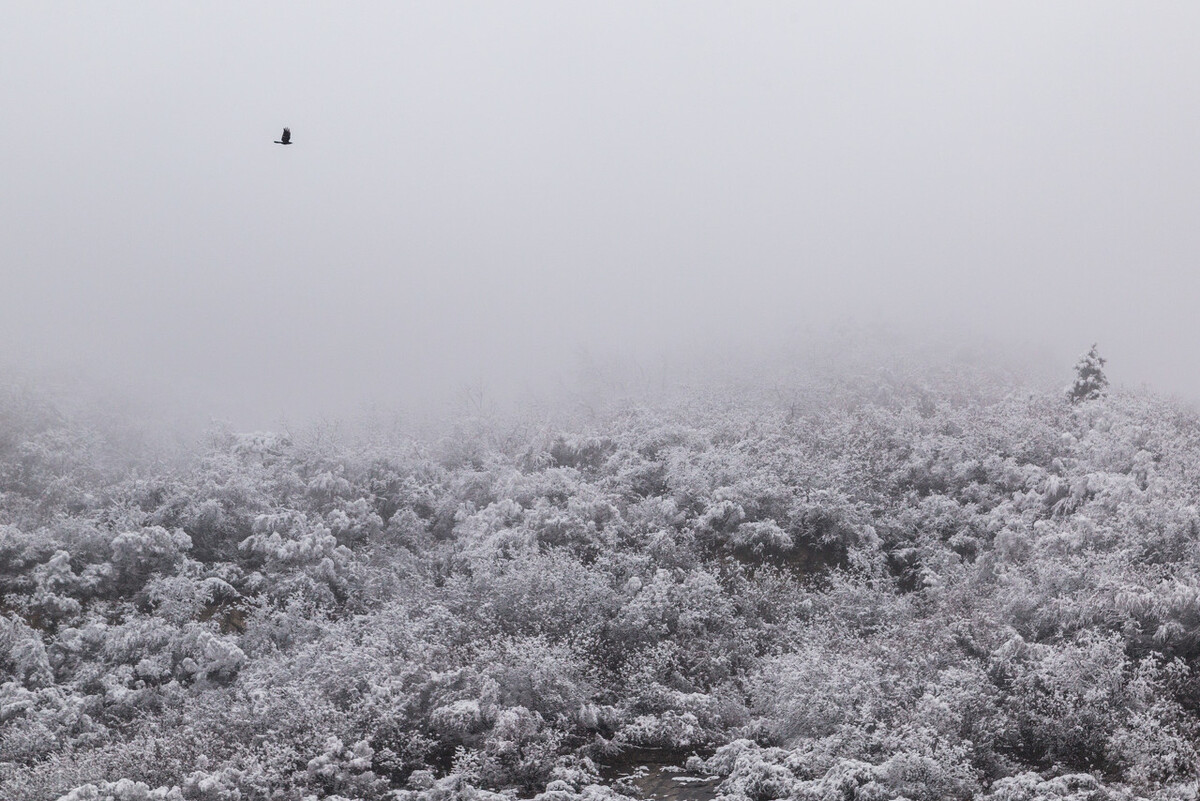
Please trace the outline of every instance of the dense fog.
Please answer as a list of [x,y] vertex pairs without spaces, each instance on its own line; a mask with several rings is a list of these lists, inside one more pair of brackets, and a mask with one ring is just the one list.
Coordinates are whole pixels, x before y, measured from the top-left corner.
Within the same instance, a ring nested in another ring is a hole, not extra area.
[[[635,373],[703,360],[755,361],[842,331],[883,325],[941,344],[981,339],[1041,354],[1061,372],[1093,341],[1101,341],[1115,381],[1197,397],[1197,318],[1191,311],[1200,241],[1191,215],[1200,168],[1194,36],[1200,9],[1176,4],[1147,13],[1121,3],[963,5],[854,3],[825,7],[765,4],[750,9],[713,3],[327,5],[289,2],[178,7],[146,3],[76,9],[69,15],[40,3],[13,3],[0,30],[0,166],[0,360],[23,369],[105,378],[133,394],[249,425],[383,407],[441,406],[472,386],[509,396],[547,392],[576,381],[583,365],[620,361]],[[272,144],[285,124],[295,133],[292,147]]]
[[0,800],[50,801],[1195,801],[1200,795],[1200,321],[1193,311],[1200,238],[1192,213],[1200,177],[1196,6],[1085,4],[349,3],[145,3],[90,5],[5,4],[0,43]]

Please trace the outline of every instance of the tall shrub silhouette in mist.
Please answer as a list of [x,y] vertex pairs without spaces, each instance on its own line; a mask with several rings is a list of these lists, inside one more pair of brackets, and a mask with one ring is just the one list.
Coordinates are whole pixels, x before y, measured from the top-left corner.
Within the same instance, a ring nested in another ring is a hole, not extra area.
[[1076,378],[1072,385],[1068,390],[1068,396],[1071,402],[1076,404],[1084,401],[1097,399],[1103,395],[1108,385],[1108,380],[1102,369],[1107,360],[1098,354],[1097,345],[1093,344],[1089,351],[1079,359],[1075,366]]

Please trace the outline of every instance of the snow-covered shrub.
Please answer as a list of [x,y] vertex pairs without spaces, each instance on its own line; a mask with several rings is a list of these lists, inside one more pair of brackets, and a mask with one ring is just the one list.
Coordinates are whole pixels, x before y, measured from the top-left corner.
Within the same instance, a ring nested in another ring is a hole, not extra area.
[[33,688],[53,683],[53,673],[43,641],[35,631],[21,621],[5,615],[0,615],[0,679],[17,681],[21,686]]
[[551,462],[554,466],[575,468],[582,470],[596,470],[601,467],[614,448],[612,441],[606,438],[592,437],[570,440],[560,436],[551,446],[548,451]]
[[140,589],[152,574],[170,575],[192,547],[191,538],[182,529],[171,532],[160,526],[152,526],[136,531],[127,531],[116,536],[111,542],[113,571],[118,591],[127,594]]
[[143,783],[125,779],[117,781],[83,785],[60,797],[57,801],[184,801],[184,797],[178,787],[166,788],[167,787],[151,788]]
[[240,543],[240,549],[254,557],[260,566],[256,580],[249,585],[251,590],[263,590],[276,599],[283,599],[296,594],[326,604],[334,604],[346,598],[353,580],[354,554],[350,549],[339,544],[327,526],[320,522],[312,523],[304,512],[290,511],[258,516],[255,520],[252,535]]
[[308,762],[306,770],[310,784],[320,788],[325,792],[330,792],[367,801],[382,797],[388,786],[387,781],[377,776],[372,769],[372,759],[374,751],[366,740],[362,740],[350,746],[345,746],[340,739],[332,736],[326,740],[323,753]]
[[1134,801],[1135,796],[1126,789],[1105,787],[1097,778],[1089,774],[1066,774],[1047,779],[1035,772],[1029,771],[998,780],[984,797],[988,801]]
[[695,714],[690,712],[679,713],[672,709],[655,715],[641,715],[621,726],[618,732],[618,740],[638,747],[670,749],[692,749],[707,746],[711,740],[711,733],[704,728]]
[[443,737],[452,741],[464,742],[483,731],[483,719],[479,702],[474,699],[461,699],[438,707],[431,712],[429,720],[433,730]]
[[372,507],[366,498],[358,498],[334,508],[325,514],[324,523],[339,542],[344,545],[360,545],[374,540],[384,528],[384,520]]
[[958,762],[903,752],[876,763],[846,758],[814,758],[814,754],[804,749],[763,748],[745,739],[721,748],[700,767],[724,778],[719,788],[722,798],[755,801],[772,801],[776,799],[803,799],[807,801],[830,801],[907,798],[917,801],[942,801],[946,799],[967,799],[979,796],[980,786],[969,767]]
[[[725,779],[720,788],[722,795],[749,799],[753,801],[769,801],[791,797],[797,783],[795,775],[782,763],[788,753],[782,749],[761,749],[753,747],[741,750],[728,767],[728,772],[722,771]],[[723,757],[727,758],[731,755],[726,752]]]
[[731,534],[725,545],[735,553],[750,559],[783,558],[792,551],[795,544],[790,534],[785,531],[773,520],[769,519],[740,524],[735,532]]
[[1099,355],[1097,347],[1094,343],[1089,351],[1081,357],[1075,366],[1076,377],[1072,385],[1067,391],[1068,398],[1073,404],[1097,399],[1103,396],[1108,386],[1108,380],[1103,371],[1103,367],[1107,360]]

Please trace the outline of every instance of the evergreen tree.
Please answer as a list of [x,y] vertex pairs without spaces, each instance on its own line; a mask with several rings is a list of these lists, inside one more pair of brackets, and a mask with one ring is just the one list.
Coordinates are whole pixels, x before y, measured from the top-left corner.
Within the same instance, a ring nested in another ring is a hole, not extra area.
[[1108,385],[1108,380],[1104,374],[1102,369],[1107,360],[1098,354],[1097,345],[1093,344],[1089,351],[1079,359],[1075,366],[1076,377],[1074,382],[1068,391],[1068,397],[1072,403],[1078,403],[1083,401],[1097,399],[1103,395]]

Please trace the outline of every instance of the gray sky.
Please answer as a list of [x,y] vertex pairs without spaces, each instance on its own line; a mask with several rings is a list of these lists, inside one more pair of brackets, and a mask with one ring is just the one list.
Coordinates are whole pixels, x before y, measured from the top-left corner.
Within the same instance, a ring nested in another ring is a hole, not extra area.
[[[1063,359],[1065,385],[1073,358],[1098,339],[1114,380],[1200,397],[1200,226],[1195,222],[1200,178],[1200,5],[1193,3],[453,3],[305,3],[7,3],[0,39],[0,359],[21,364],[82,367],[191,394],[214,411],[251,419],[433,397],[469,383],[551,382],[585,352],[637,357],[715,345],[759,348],[808,328],[881,322],[945,336],[979,336],[1047,349]],[[272,144],[284,124],[293,128],[293,147]]]

